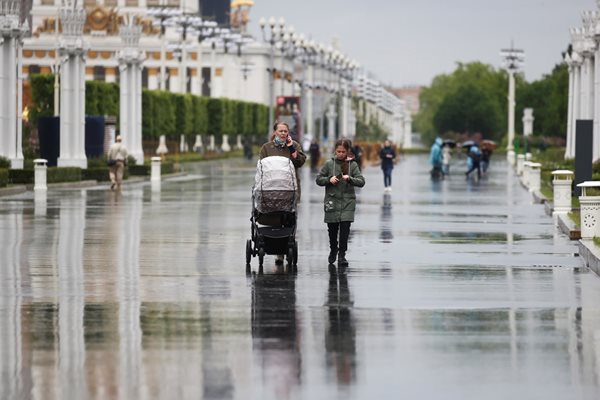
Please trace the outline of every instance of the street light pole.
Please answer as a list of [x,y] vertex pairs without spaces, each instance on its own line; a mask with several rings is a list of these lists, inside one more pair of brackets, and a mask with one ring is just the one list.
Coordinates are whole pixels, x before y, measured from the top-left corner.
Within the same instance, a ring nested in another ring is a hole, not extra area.
[[179,16],[183,13],[180,10],[167,5],[165,0],[163,0],[158,8],[150,8],[147,10],[147,14],[155,18],[153,26],[158,26],[160,29],[159,39],[161,43],[160,66],[159,89],[164,91],[166,88],[166,77],[165,64],[166,52],[165,39],[166,27],[172,26],[171,20],[175,17]]
[[[269,17],[268,24],[264,17],[260,19],[259,23],[262,33],[263,41],[269,44],[270,53],[269,64],[269,97],[268,101],[269,117],[269,125],[267,128],[267,139],[270,139],[271,131],[274,121],[273,104],[275,96],[274,89],[275,82],[274,81],[275,64],[274,57],[275,45],[281,38],[282,32],[285,26],[285,20],[282,18],[279,19],[279,23],[277,23],[274,17]],[[269,32],[267,36],[266,28],[269,27]]]
[[524,50],[515,49],[511,44],[511,49],[505,49],[501,50],[501,56],[503,57],[504,65],[508,73],[509,81],[508,108],[508,133],[507,156],[509,163],[513,164],[515,158],[514,147],[515,123],[515,75],[522,67],[524,60]]

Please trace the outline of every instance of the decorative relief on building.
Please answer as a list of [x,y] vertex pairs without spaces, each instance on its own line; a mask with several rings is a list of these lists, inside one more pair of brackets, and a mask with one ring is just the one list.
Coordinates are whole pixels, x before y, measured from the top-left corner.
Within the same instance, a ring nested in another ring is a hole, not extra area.
[[[86,21],[84,27],[84,34],[96,33],[100,33],[107,36],[114,36],[119,35],[119,27],[123,21],[123,16],[118,14],[118,8],[108,8],[101,6],[95,6],[92,8],[88,8]],[[56,17],[48,17],[43,19],[42,23],[34,31],[33,36],[38,37],[43,33],[54,34],[56,27]],[[135,16],[136,24],[143,26],[141,31],[146,35],[158,35],[160,30],[152,26],[152,19],[146,19]],[[59,32],[62,32],[62,27],[59,21],[58,28]]]

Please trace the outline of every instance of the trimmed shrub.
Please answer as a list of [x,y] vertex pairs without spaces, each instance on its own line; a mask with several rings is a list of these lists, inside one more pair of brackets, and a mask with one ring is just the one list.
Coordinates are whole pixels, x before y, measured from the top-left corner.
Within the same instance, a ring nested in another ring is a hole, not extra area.
[[164,174],[169,174],[174,173],[175,169],[174,167],[174,163],[170,162],[162,162],[161,165],[161,175]]
[[9,169],[11,165],[10,161],[8,158],[1,156],[0,157],[0,168],[5,169]]
[[8,169],[8,179],[11,184],[34,184],[34,169]]
[[81,170],[82,180],[95,180],[99,182],[110,181],[109,174],[109,167],[96,167],[94,168],[90,168]]
[[6,187],[8,183],[8,169],[2,168],[0,170],[0,187]]
[[77,167],[49,167],[47,171],[47,183],[71,182],[81,181],[82,173],[81,168]]
[[149,176],[150,174],[150,165],[129,165],[127,169],[128,170],[130,175],[135,176]]

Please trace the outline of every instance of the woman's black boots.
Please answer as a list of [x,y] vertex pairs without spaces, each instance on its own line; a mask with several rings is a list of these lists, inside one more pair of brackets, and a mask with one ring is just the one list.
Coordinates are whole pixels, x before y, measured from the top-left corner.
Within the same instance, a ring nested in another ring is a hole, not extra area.
[[328,258],[328,260],[329,264],[333,264],[336,260],[337,254],[337,248],[332,248],[330,251]]
[[330,252],[328,258],[328,263],[333,264],[336,260],[338,249],[338,242],[337,238],[338,234],[338,224],[333,224],[329,223],[328,226],[329,242],[330,248]]

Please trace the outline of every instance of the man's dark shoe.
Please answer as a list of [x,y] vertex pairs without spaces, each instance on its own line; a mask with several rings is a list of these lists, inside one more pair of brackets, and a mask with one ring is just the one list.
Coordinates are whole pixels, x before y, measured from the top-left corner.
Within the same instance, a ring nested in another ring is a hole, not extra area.
[[278,265],[283,265],[284,261],[284,256],[282,255],[277,255],[276,257],[275,264]]
[[348,262],[345,257],[345,255],[344,253],[340,253],[338,256],[338,265],[341,266],[348,266]]
[[333,250],[329,252],[328,261],[331,265],[332,264],[336,261],[337,251]]

